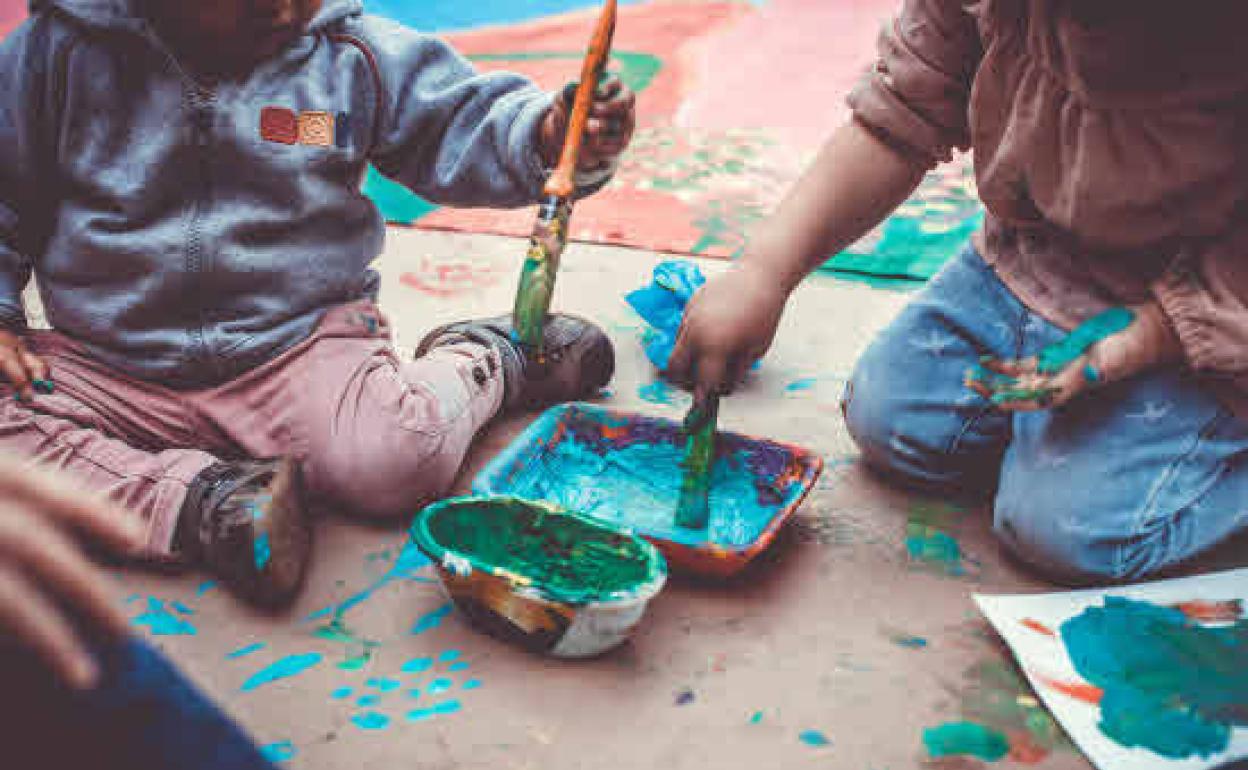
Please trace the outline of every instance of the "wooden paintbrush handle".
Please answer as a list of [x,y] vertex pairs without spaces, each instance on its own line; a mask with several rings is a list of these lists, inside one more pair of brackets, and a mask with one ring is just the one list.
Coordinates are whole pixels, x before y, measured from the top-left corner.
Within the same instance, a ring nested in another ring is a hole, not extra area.
[[575,178],[582,144],[592,102],[601,75],[605,68],[610,54],[617,13],[617,0],[606,0],[584,60],[559,162],[546,183],[545,192],[549,197],[570,198],[575,191]]

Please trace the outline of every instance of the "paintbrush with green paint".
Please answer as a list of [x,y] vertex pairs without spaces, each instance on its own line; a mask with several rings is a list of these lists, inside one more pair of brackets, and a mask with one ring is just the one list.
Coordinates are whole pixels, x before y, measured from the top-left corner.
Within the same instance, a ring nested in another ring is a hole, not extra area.
[[709,395],[701,399],[695,399],[684,421],[684,428],[686,435],[686,455],[682,463],[684,473],[675,517],[676,525],[690,529],[706,529],[709,523],[710,505],[711,471],[715,454],[715,439],[718,421],[719,395]]
[[576,175],[582,145],[593,99],[609,58],[617,15],[617,0],[607,0],[599,19],[584,61],[572,106],[560,159],[544,188],[544,195],[523,266],[514,306],[513,317],[518,341],[541,361],[545,320],[549,311],[560,259],[566,245],[576,186]]

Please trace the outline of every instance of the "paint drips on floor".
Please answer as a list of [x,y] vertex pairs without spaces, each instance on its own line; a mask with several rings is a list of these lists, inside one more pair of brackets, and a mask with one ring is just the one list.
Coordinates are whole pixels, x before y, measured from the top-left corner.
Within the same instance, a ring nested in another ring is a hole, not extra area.
[[1090,608],[1061,625],[1061,636],[1077,671],[1090,683],[1102,689],[1100,730],[1122,746],[1144,748],[1169,759],[1208,758],[1227,750],[1232,728],[1248,727],[1248,619],[1227,625],[1205,626],[1191,620],[1181,610],[1118,597],[1107,597],[1102,606]]
[[937,758],[949,756],[972,756],[988,762],[995,762],[1009,755],[1010,747],[1008,739],[1000,732],[976,723],[963,721],[947,723],[943,725],[925,730],[923,734],[923,742],[930,756]]
[[919,504],[912,507],[906,527],[905,550],[911,563],[932,572],[953,577],[961,577],[968,573],[968,561],[959,543],[951,533],[955,520],[962,514],[961,510],[953,506],[930,504]]
[[420,617],[414,624],[410,632],[413,635],[418,635],[440,626],[442,622],[447,616],[451,614],[453,607],[452,603],[447,603]]
[[963,721],[974,723],[1006,736],[1009,745],[1008,754],[1011,760],[1025,764],[1034,764],[1042,761],[1057,749],[1071,750],[1072,746],[1054,719],[1036,697],[1020,671],[1009,661],[994,658],[975,664],[964,674],[965,683],[960,692],[960,711]]
[[820,731],[811,729],[804,731],[799,734],[799,740],[806,745],[814,747],[825,747],[831,745],[831,741],[825,734]]
[[363,730],[382,730],[389,726],[391,721],[389,717],[376,711],[368,711],[354,715],[350,718],[352,723]]
[[265,642],[256,642],[234,650],[226,655],[226,659],[236,659],[248,656],[263,649],[267,646]]
[[411,722],[417,722],[426,720],[437,716],[455,713],[461,710],[462,706],[459,700],[448,700],[430,707],[412,710],[407,713],[407,720]]
[[265,759],[274,763],[288,761],[296,756],[297,750],[291,741],[288,740],[264,745],[260,750]]
[[252,691],[269,683],[301,674],[314,667],[320,663],[323,656],[319,653],[308,653],[304,654],[286,656],[258,671],[246,680],[240,689],[245,692]]
[[153,636],[170,636],[197,635],[197,629],[194,625],[172,613],[165,607],[165,603],[155,597],[148,597],[146,610],[131,621],[135,626],[146,627]]

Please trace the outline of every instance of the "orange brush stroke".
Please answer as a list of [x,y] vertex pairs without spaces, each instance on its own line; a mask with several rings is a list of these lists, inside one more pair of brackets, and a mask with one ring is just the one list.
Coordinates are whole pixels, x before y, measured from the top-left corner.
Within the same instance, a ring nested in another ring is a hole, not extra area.
[[1243,603],[1238,600],[1211,602],[1199,600],[1193,600],[1172,605],[1190,620],[1198,622],[1232,622],[1238,620],[1243,613]]
[[1072,698],[1093,705],[1099,705],[1104,695],[1104,691],[1100,688],[1084,682],[1066,682],[1043,676],[1036,677],[1046,686]]
[[1051,628],[1036,620],[1029,618],[1025,618],[1020,622],[1023,626],[1031,630],[1046,636],[1055,638],[1056,634]]

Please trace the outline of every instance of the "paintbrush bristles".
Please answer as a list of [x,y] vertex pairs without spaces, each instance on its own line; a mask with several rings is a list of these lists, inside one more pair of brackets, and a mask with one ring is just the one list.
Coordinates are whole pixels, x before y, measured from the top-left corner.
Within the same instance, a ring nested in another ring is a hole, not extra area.
[[686,418],[684,427],[687,433],[687,445],[686,456],[682,464],[684,471],[675,519],[678,526],[693,529],[705,529],[709,526],[710,512],[711,470],[714,461],[719,399],[716,395],[699,404],[695,401]]

